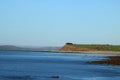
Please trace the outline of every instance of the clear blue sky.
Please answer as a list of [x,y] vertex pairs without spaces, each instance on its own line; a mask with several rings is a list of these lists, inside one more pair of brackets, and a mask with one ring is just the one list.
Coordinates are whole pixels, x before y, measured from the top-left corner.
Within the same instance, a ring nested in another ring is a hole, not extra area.
[[120,0],[0,0],[0,45],[8,44],[12,45],[16,45],[37,46],[61,46],[65,44],[63,43],[69,42],[83,44],[116,44],[120,45]]

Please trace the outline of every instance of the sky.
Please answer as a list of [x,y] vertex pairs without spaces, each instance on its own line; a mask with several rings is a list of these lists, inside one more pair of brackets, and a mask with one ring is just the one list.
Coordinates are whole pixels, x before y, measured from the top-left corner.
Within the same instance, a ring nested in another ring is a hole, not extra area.
[[0,0],[0,45],[10,45],[39,46],[61,46],[68,42],[79,44],[109,44],[120,45],[120,0]]

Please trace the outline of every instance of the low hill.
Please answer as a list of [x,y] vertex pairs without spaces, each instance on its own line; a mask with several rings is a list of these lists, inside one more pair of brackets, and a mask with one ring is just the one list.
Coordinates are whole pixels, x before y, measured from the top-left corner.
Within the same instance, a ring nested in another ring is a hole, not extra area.
[[72,52],[77,51],[75,52],[80,51],[120,51],[120,45],[116,45],[102,44],[78,44],[66,43],[60,50],[60,51],[65,52]]
[[13,50],[26,51],[47,51],[58,50],[62,47],[19,47],[11,45],[0,45],[0,50]]
[[16,46],[10,45],[1,45],[0,48],[0,50],[22,50],[22,48]]

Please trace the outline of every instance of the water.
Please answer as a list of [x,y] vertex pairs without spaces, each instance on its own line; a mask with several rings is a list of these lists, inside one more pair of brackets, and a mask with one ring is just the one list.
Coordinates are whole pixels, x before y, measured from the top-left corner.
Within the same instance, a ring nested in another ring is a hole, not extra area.
[[[40,52],[31,52],[13,51],[0,51],[0,80],[120,80],[120,66],[101,65],[86,64],[87,61],[101,60],[105,59],[105,56],[114,56],[116,55],[100,54],[86,54],[64,53],[58,53]],[[61,78],[52,78],[52,76],[58,76]]]

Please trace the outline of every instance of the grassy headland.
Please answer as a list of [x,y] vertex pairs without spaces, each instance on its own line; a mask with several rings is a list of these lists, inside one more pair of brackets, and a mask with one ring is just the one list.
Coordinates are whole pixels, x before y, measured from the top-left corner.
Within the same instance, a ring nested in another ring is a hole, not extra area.
[[116,45],[102,44],[76,44],[70,43],[66,43],[64,47],[60,49],[60,51],[65,52],[83,52],[81,51],[86,52],[99,52],[100,53],[104,51],[105,52],[116,52],[120,53],[120,45]]

